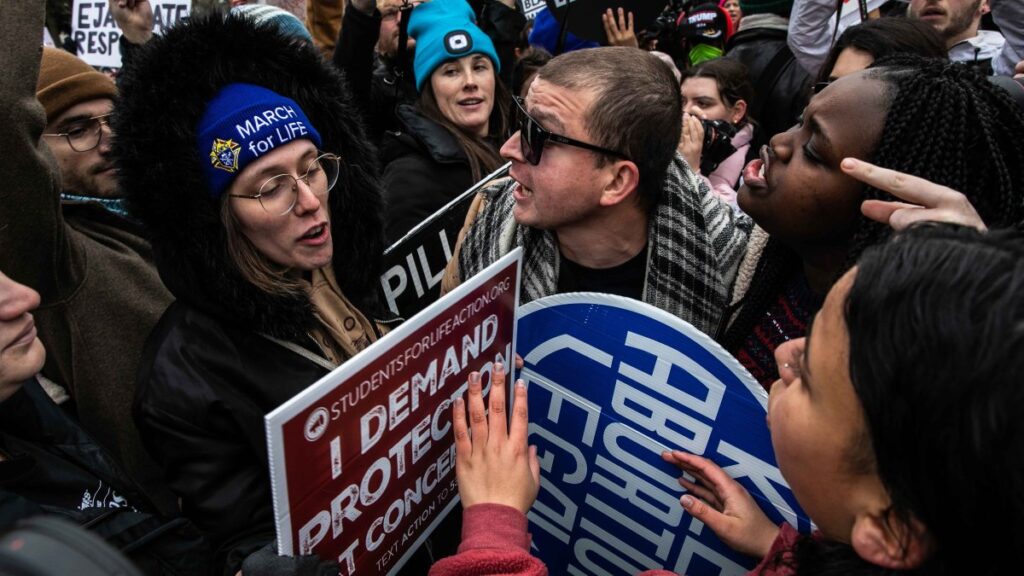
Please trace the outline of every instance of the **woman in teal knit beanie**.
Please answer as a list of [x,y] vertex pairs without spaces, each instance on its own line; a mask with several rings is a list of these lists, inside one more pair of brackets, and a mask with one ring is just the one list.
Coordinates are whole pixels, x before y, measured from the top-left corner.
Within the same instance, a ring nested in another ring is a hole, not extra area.
[[403,131],[386,136],[382,146],[385,198],[388,204],[386,228],[389,241],[396,240],[487,174],[503,163],[497,151],[508,131],[507,120],[512,98],[498,77],[501,64],[493,41],[476,24],[475,14],[465,0],[430,0],[413,9],[408,28],[409,35],[417,41],[413,65],[419,98],[415,106],[401,105],[396,112]]

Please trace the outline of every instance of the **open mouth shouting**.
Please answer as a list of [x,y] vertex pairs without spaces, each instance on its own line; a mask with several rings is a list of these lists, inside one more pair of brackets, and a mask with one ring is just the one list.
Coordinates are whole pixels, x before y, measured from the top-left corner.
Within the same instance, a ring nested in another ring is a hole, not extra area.
[[743,182],[754,194],[763,195],[768,193],[767,176],[770,166],[770,154],[767,146],[762,146],[759,154],[759,158],[753,160],[743,169]]
[[330,236],[329,231],[329,225],[325,222],[312,227],[303,235],[298,239],[298,243],[310,246],[318,246],[326,243]]

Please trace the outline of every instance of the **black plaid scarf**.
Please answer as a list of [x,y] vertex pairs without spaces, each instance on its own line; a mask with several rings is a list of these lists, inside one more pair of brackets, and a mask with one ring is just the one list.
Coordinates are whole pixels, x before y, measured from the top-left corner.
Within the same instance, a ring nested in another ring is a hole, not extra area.
[[[737,215],[714,195],[704,180],[696,176],[678,153],[669,167],[663,187],[662,200],[649,220],[647,272],[643,300],[688,322],[707,334],[715,335],[753,223],[744,215]],[[557,293],[559,254],[555,236],[552,232],[517,225],[513,217],[514,200],[510,191],[515,184],[512,180],[484,191],[488,200],[468,232],[462,245],[459,264],[460,278],[467,279],[517,246],[523,246],[524,254],[521,303]]]

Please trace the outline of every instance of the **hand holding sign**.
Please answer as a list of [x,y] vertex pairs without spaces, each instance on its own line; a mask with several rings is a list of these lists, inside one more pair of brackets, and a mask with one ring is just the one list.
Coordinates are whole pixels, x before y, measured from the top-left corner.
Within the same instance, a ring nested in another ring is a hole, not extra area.
[[[751,497],[771,521],[760,525],[765,532],[784,521],[807,532],[811,527],[777,468],[765,419],[768,394],[733,357],[702,332],[665,311],[637,301],[611,295],[582,293],[556,295],[535,300],[519,308],[516,348],[525,360],[521,375],[529,389],[529,441],[537,445],[543,483],[529,515],[533,554],[547,563],[552,574],[601,574],[631,576],[657,565],[688,576],[718,576],[746,574],[757,562],[729,545],[714,532],[721,526],[734,527],[741,502],[750,506]],[[705,488],[698,496],[723,505],[724,514],[705,506],[698,510],[680,507],[679,463],[716,462],[691,488]],[[665,451],[679,448],[709,460],[665,459]],[[741,519],[754,517],[743,507]],[[763,538],[770,544],[774,531]]]
[[778,527],[770,521],[748,492],[740,484],[730,477],[714,462],[702,457],[676,450],[662,453],[663,458],[694,477],[697,482],[692,482],[683,477],[679,477],[679,483],[689,492],[679,499],[686,511],[712,529],[719,538],[737,551],[760,558],[767,554],[779,531]]
[[[507,505],[527,513],[535,500],[539,489],[539,465],[535,447],[527,447],[527,391],[521,381],[516,383],[510,430],[507,424],[506,411],[505,371],[501,364],[495,364],[489,399],[489,418],[485,410],[480,374],[476,372],[471,373],[468,380],[468,402],[457,399],[452,410],[456,449],[456,474],[463,507],[487,503]],[[470,423],[467,427],[466,407],[468,403]]]
[[867,217],[890,226],[896,231],[902,230],[917,222],[930,221],[950,223],[973,227],[982,231],[986,230],[986,226],[965,195],[952,189],[915,176],[879,167],[870,163],[846,157],[841,164],[842,171],[871,186],[890,193],[907,202],[872,200],[863,201],[861,210]]

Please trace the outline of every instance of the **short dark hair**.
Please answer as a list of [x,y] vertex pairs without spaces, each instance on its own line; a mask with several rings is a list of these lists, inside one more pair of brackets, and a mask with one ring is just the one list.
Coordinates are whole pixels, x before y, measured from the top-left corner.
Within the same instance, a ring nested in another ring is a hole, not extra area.
[[949,59],[945,42],[933,26],[921,20],[902,17],[891,17],[864,21],[845,30],[833,46],[819,72],[817,82],[827,82],[841,52],[848,47],[871,55],[874,60],[898,54],[909,54],[929,58]]
[[[661,200],[663,182],[679,141],[681,128],[681,99],[675,77],[665,63],[649,53],[636,48],[618,47],[602,47],[574,51],[557,56],[538,72],[539,78],[560,87],[593,92],[597,97],[583,122],[595,144],[624,154],[637,165],[639,172],[638,202],[650,212]],[[605,156],[600,156],[601,163],[609,159]]]
[[[723,57],[710,60],[683,71],[680,84],[688,78],[707,78],[715,80],[720,97],[726,106],[731,107],[741,100],[745,101],[749,106],[752,102],[754,97],[754,89],[751,83],[747,66],[738,60]],[[739,124],[743,124],[749,118],[745,116]]]
[[[865,424],[864,434],[849,447],[851,473],[877,473],[890,499],[885,521],[922,522],[932,545],[923,565],[907,573],[923,575],[1015,573],[1024,539],[1020,531],[1002,529],[1024,522],[1024,470],[1019,461],[1024,449],[1024,395],[1018,379],[1024,367],[1024,304],[1024,238],[1012,230],[985,234],[969,228],[929,223],[914,227],[864,253],[844,305],[844,318],[849,341],[849,373]],[[892,575],[893,571],[865,561],[846,543],[801,536],[792,551],[771,557],[769,565],[789,566],[799,575]],[[991,523],[991,502],[999,502],[1000,524]]]
[[552,55],[548,51],[541,47],[537,46],[530,46],[527,51],[515,64],[512,71],[512,94],[516,96],[520,95],[525,81],[542,68],[552,59]]

